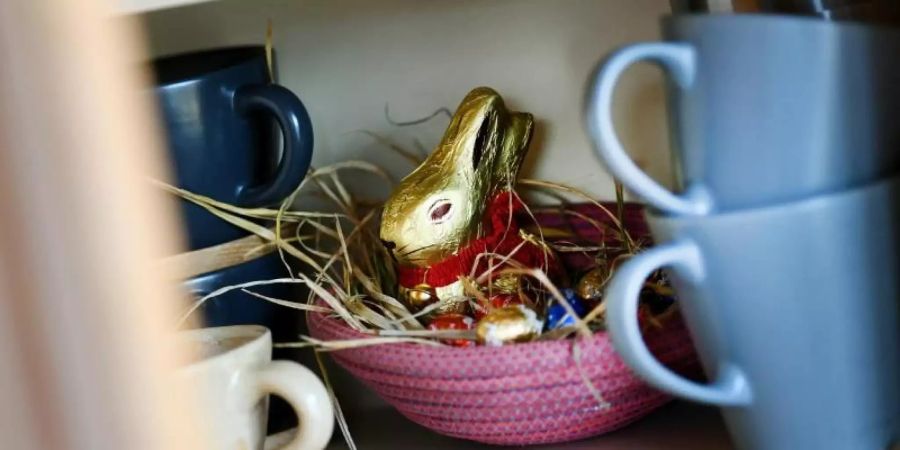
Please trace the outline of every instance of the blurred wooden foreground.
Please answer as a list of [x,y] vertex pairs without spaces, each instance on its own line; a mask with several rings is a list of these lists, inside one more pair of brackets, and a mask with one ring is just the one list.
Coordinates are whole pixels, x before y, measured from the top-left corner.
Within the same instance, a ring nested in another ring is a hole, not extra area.
[[136,70],[143,59],[142,41],[130,19],[112,19],[112,4],[99,0],[0,0],[0,259],[0,449],[107,450],[204,449],[192,426],[192,405],[179,404],[186,397],[170,390],[166,376],[178,357],[167,349],[164,333],[175,315],[176,293],[152,267],[158,255],[172,254],[174,229],[168,206],[143,178],[149,173],[161,174],[159,142],[147,103],[139,94],[143,76]]

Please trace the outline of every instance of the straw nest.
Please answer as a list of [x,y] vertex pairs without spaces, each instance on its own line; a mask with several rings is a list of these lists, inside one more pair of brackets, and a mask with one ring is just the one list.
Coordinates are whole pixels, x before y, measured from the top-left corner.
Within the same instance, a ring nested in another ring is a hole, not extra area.
[[[299,342],[278,345],[331,350],[362,346],[404,342],[441,346],[443,340],[475,340],[474,330],[428,330],[422,321],[437,305],[413,312],[397,296],[397,279],[393,260],[378,238],[378,225],[382,202],[361,200],[354,196],[342,181],[342,176],[357,170],[372,174],[390,187],[396,181],[380,167],[364,161],[347,161],[311,171],[302,183],[278,208],[242,208],[206,197],[157,181],[162,188],[202,207],[220,218],[261,238],[267,246],[276,248],[285,264],[285,277],[224,287],[194,302],[181,318],[182,323],[209,299],[233,290],[241,290],[260,299],[300,311],[313,311],[328,314],[345,322],[350,328],[372,337],[349,341],[323,342],[304,335]],[[534,219],[534,213],[550,209],[560,215],[574,217],[595,227],[605,239],[596,243],[578,240],[565,229],[544,229],[534,220],[526,225],[532,240],[559,253],[579,253],[590,256],[596,268],[604,267],[601,286],[607,282],[618,264],[641,249],[646,243],[633,239],[623,225],[623,205],[621,189],[617,189],[618,207],[614,212],[581,190],[559,183],[525,179],[518,182],[519,190],[541,191],[556,199],[556,205],[527,209],[528,216]],[[601,302],[571,326],[546,332],[538,339],[563,339],[575,333],[586,336],[604,328],[605,303]],[[541,270],[514,266],[501,269],[495,275],[514,273],[526,275],[546,293],[550,302],[558,302],[576,317],[561,291]],[[254,292],[253,287],[280,283],[304,284],[310,292],[305,301],[267,297]],[[608,221],[600,222],[570,207],[565,196],[579,198],[594,205],[608,216]],[[295,207],[306,194],[326,198],[336,207],[333,212],[307,211]],[[492,273],[482,273],[463,279],[467,293],[474,301],[484,296],[483,283]],[[651,277],[646,287],[664,295],[670,290],[661,277]],[[299,263],[300,271],[291,270],[291,259]]]

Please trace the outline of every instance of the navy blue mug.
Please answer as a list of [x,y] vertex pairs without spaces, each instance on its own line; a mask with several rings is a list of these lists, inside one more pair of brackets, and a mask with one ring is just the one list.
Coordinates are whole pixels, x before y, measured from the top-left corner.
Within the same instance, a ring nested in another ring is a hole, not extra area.
[[[309,167],[313,148],[313,135],[309,116],[302,102],[288,89],[270,82],[263,46],[250,46],[209,50],[166,57],[152,61],[157,81],[155,93],[161,109],[176,180],[179,187],[224,202],[244,207],[258,207],[276,204],[289,195],[303,179]],[[190,249],[203,248],[244,237],[247,233],[215,216],[199,206],[183,201],[183,219]],[[281,140],[273,131],[280,127]]]

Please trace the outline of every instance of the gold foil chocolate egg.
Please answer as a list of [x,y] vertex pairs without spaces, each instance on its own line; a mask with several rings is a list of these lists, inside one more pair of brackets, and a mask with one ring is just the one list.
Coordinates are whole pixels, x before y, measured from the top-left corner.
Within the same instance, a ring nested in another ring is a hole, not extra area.
[[415,309],[420,309],[429,304],[437,300],[437,296],[436,296],[433,288],[427,284],[419,284],[405,291],[405,297],[408,304]]
[[495,294],[514,294],[518,292],[521,284],[521,275],[505,273],[493,280],[489,292]]
[[514,305],[493,310],[476,324],[476,333],[479,343],[490,346],[500,346],[513,342],[524,342],[532,340],[539,335],[543,327],[543,323],[534,311],[523,305]]
[[605,283],[607,279],[608,272],[605,267],[597,267],[584,275],[577,284],[575,291],[579,298],[586,300],[594,300],[602,298]]

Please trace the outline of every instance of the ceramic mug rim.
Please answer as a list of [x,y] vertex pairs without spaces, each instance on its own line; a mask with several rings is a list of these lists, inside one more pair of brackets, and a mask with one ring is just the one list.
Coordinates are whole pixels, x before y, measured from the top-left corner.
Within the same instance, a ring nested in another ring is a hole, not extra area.
[[784,202],[745,209],[730,210],[699,216],[676,215],[650,207],[645,210],[646,218],[649,223],[683,226],[715,226],[722,223],[752,221],[763,217],[784,215],[826,207],[836,204],[845,204],[849,200],[855,197],[867,196],[876,191],[887,189],[900,183],[900,173],[862,185],[841,190],[815,195],[797,200]]
[[[149,62],[158,88],[163,88],[185,82],[198,80],[217,75],[248,64],[254,64],[265,57],[265,47],[257,45],[244,45],[213,48],[177,53],[156,58]],[[210,61],[210,59],[219,59],[219,61]],[[183,69],[186,65],[189,69]]]
[[244,339],[237,345],[226,349],[211,356],[195,359],[190,362],[179,367],[178,371],[183,373],[203,370],[209,367],[224,364],[230,364],[232,360],[243,355],[251,354],[261,351],[265,351],[271,341],[271,331],[265,326],[249,324],[247,325],[234,325],[202,328],[180,331],[175,335],[176,342],[180,345],[185,345],[191,343],[200,343],[207,342],[211,339],[224,339],[235,338]]
[[669,14],[661,17],[660,22],[665,26],[676,26],[680,24],[690,24],[697,23],[704,26],[708,26],[725,23],[729,26],[743,26],[747,27],[769,25],[804,27],[803,31],[828,32],[846,32],[851,30],[873,34],[900,34],[897,28],[881,24],[855,22],[851,21],[826,21],[814,16],[809,16],[767,13],[719,14],[697,13],[686,13],[684,14]]

